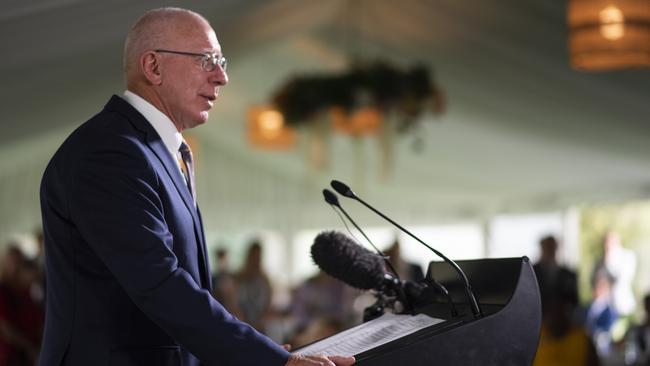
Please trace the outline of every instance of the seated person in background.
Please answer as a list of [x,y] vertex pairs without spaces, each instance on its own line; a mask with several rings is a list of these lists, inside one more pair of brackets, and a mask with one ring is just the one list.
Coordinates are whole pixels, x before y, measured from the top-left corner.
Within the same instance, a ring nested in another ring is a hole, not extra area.
[[260,331],[265,332],[266,322],[271,307],[272,293],[272,289],[270,281],[262,266],[262,247],[259,240],[253,240],[249,247],[243,268],[235,275],[235,291],[237,312],[235,314]]
[[[322,337],[334,334],[353,325],[356,319],[353,307],[353,303],[358,291],[337,280],[321,271],[315,276],[308,279],[294,290],[293,299],[291,306],[291,314],[296,322],[295,327],[298,334],[311,334],[318,333]],[[306,335],[302,335],[296,345],[300,345],[318,339]],[[333,333],[326,335],[322,329],[330,329]],[[314,323],[318,323],[318,332],[314,328]]]
[[400,250],[400,244],[397,238],[393,243],[390,248],[385,251],[385,255],[389,257],[390,261],[394,267],[398,274],[401,280],[406,281],[420,281],[424,279],[424,273],[420,265],[414,263],[408,262],[402,258]]
[[569,292],[558,292],[546,299],[546,304],[543,309],[542,319],[542,329],[539,346],[533,366],[599,366],[600,362],[594,346],[586,331],[572,320],[577,304],[577,299]]
[[231,313],[239,315],[240,313],[237,307],[235,280],[234,275],[230,270],[228,259],[228,254],[227,250],[223,248],[215,249],[216,271],[212,277],[212,292],[214,297]]
[[40,308],[30,295],[30,288],[37,272],[30,264],[17,245],[12,244],[8,247],[0,265],[0,366],[33,366],[38,356],[43,323],[43,316]]
[[342,323],[341,323],[335,319],[327,318],[320,318],[312,322],[298,333],[291,339],[290,343],[297,346],[303,346],[324,338],[334,335],[344,330],[345,328]]

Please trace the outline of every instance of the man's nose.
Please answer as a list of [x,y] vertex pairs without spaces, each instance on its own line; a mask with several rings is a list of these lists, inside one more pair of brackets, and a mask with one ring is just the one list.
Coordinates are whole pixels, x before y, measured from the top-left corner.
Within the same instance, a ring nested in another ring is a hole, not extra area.
[[210,82],[215,85],[219,86],[223,86],[227,84],[229,79],[228,80],[228,76],[226,72],[221,66],[217,66],[210,76]]

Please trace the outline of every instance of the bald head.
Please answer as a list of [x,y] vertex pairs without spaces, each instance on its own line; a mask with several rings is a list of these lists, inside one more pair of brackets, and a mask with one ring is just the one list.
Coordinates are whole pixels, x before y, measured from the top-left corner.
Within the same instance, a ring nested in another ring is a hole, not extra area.
[[204,25],[209,27],[209,22],[201,15],[192,11],[184,9],[171,7],[165,7],[148,11],[136,21],[127,36],[124,48],[123,65],[127,83],[138,76],[140,58],[144,52],[154,50],[160,48],[169,48],[171,43],[194,30],[199,25]]
[[188,10],[176,8],[161,8],[146,12],[135,24],[127,36],[124,52],[124,67],[127,89],[142,98],[168,117],[179,132],[206,122],[211,108],[218,95],[220,87],[227,84],[228,78],[225,69],[225,59],[215,33],[207,20],[197,13]]

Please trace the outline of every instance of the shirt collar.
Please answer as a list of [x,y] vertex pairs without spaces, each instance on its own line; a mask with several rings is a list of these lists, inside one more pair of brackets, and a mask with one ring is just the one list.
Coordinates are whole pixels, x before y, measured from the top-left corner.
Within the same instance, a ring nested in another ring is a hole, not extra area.
[[180,146],[183,141],[183,137],[171,120],[163,113],[146,100],[138,95],[128,90],[126,90],[123,95],[123,99],[126,101],[144,116],[161,138],[164,144],[171,154],[176,159]]

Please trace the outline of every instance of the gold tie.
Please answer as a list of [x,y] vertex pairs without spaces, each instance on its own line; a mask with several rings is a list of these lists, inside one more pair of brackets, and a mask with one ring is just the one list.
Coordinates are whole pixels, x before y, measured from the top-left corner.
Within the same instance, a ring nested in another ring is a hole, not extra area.
[[184,175],[186,183],[192,197],[196,206],[196,193],[195,189],[194,168],[193,162],[192,153],[188,145],[183,141],[180,146],[179,151],[181,153],[182,165]]

